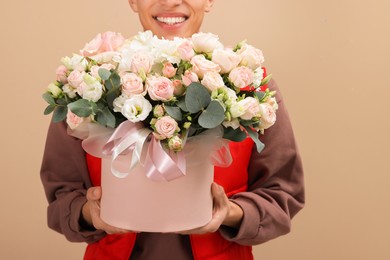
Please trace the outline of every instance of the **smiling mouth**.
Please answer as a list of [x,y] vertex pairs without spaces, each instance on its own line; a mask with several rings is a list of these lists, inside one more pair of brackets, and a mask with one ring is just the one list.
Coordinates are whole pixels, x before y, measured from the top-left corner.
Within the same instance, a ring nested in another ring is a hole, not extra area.
[[184,22],[189,18],[187,17],[153,17],[158,21],[164,23],[168,25],[172,25],[179,24]]

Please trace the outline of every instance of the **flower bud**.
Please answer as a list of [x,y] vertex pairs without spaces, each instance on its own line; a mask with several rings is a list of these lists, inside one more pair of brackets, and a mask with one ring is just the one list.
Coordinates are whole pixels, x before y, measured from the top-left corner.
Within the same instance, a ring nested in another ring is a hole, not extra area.
[[58,98],[62,92],[62,91],[56,84],[52,83],[50,85],[49,83],[48,90],[52,95],[53,97]]

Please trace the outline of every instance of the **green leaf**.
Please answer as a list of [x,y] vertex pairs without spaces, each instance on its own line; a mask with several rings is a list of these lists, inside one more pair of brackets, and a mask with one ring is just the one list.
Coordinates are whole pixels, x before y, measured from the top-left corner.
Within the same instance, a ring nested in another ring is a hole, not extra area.
[[108,90],[111,91],[117,91],[115,90],[119,89],[120,85],[121,82],[120,77],[116,72],[112,72],[109,78],[105,81],[105,85]]
[[115,117],[111,112],[108,107],[106,107],[102,110],[99,110],[96,114],[96,119],[99,124],[110,127],[115,128]]
[[261,86],[265,85],[269,83],[272,77],[272,74],[270,74],[267,76],[261,81],[260,86]]
[[51,105],[55,105],[55,101],[54,99],[49,92],[45,92],[42,96],[42,97],[47,103]]
[[182,117],[183,117],[182,113],[179,107],[173,106],[169,106],[165,105],[164,107],[169,116],[170,116],[177,121],[182,121]]
[[62,121],[66,118],[68,111],[68,110],[67,106],[57,106],[54,111],[53,118],[53,122],[58,122]]
[[54,105],[50,105],[52,104],[48,105],[44,111],[44,115],[47,115],[53,112],[56,106]]
[[260,141],[258,137],[258,133],[249,127],[248,126],[244,126],[247,131],[248,134],[255,143],[256,144],[257,152],[260,153],[263,149],[265,145]]
[[243,126],[250,126],[254,125],[258,123],[258,121],[248,120],[240,120],[240,124]]
[[233,127],[226,127],[228,128],[224,128],[224,133],[223,138],[236,142],[240,142],[246,139],[247,135],[246,132],[242,131],[239,127],[236,129],[231,128]]
[[260,91],[255,91],[254,93],[257,97],[260,102],[266,95],[266,92]]
[[75,114],[80,117],[86,117],[90,116],[93,112],[97,110],[97,108],[96,104],[85,99],[80,99],[72,103],[68,104],[68,108]]
[[208,106],[211,100],[210,94],[206,88],[202,85],[200,83],[192,82],[188,87],[186,93],[185,100],[186,106],[189,112],[192,113],[196,113],[205,108]]
[[185,97],[183,97],[179,99],[177,104],[180,109],[185,112],[188,112],[188,109],[185,102]]
[[206,110],[203,111],[199,117],[198,120],[199,125],[205,128],[214,128],[221,124],[224,120],[225,118],[224,109],[218,101],[214,100],[212,100]]
[[106,80],[110,78],[111,74],[112,73],[108,70],[103,68],[99,68],[98,73],[100,77],[102,80]]

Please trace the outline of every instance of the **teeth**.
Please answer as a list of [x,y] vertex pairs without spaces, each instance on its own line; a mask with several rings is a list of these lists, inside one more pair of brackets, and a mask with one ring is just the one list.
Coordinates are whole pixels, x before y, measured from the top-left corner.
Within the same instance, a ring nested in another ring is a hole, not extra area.
[[187,19],[184,17],[156,17],[157,20],[161,22],[165,23],[169,25],[171,25],[184,22]]

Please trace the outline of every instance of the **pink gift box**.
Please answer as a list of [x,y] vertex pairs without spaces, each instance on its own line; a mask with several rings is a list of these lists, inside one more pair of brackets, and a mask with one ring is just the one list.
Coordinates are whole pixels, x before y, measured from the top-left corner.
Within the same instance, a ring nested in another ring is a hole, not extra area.
[[[139,163],[125,178],[117,178],[111,172],[111,163],[110,159],[102,158],[102,183],[101,218],[110,225],[134,231],[153,232],[173,232],[187,230],[203,226],[211,220],[212,214],[212,206],[211,185],[213,181],[213,176],[214,166],[206,160],[194,165],[187,165],[186,175],[171,181],[161,182],[151,180],[145,176],[145,168]],[[129,161],[129,157],[123,157],[119,159],[119,167],[128,167]]]

